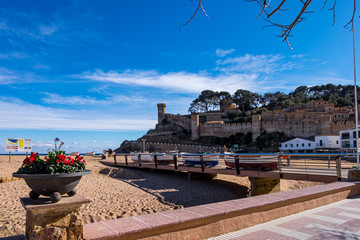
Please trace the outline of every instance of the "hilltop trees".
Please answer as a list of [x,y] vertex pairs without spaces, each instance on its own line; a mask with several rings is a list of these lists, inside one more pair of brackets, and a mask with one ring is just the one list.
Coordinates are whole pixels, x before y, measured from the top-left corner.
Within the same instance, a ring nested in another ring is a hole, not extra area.
[[232,100],[231,94],[225,91],[218,92],[210,90],[205,90],[203,91],[202,91],[198,98],[195,99],[190,105],[189,112],[205,112],[215,110],[219,110],[220,104],[220,102],[225,100],[229,101],[233,101]]
[[244,112],[252,109],[257,108],[259,101],[260,103],[261,97],[259,94],[251,92],[247,90],[240,89],[236,91],[233,96],[233,101],[239,105],[241,110]]
[[[208,90],[203,91],[190,105],[189,112],[204,112],[216,110],[219,110],[221,100],[222,101],[228,101],[236,103],[238,107],[238,111],[232,113],[228,116],[232,122],[244,122],[251,119],[251,114],[258,113],[262,111],[273,110],[279,110],[287,108],[291,104],[304,104],[312,100],[325,100],[334,103],[335,107],[354,106],[354,89],[353,85],[339,85],[327,84],[312,87],[302,86],[297,87],[294,91],[287,94],[281,92],[258,94],[248,90],[240,89],[236,90],[233,95],[225,91],[219,92]],[[358,86],[358,92],[360,92],[360,88]]]

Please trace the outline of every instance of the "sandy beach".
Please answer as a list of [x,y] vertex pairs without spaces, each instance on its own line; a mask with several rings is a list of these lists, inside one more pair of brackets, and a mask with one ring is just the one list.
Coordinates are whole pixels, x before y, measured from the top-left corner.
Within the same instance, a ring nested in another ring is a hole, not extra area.
[[[92,170],[92,174],[84,176],[77,187],[79,194],[91,200],[90,204],[83,206],[81,210],[83,217],[84,223],[88,223],[152,213],[198,205],[240,198],[248,197],[250,184],[248,178],[224,175],[218,175],[214,180],[201,180],[195,179],[188,181],[186,173],[177,173],[162,171],[152,172],[148,170],[131,169],[110,167],[102,164],[99,156],[86,156],[87,169]],[[22,179],[8,182],[0,183],[0,237],[25,234],[25,212],[20,202],[19,197],[27,197],[30,190]],[[0,156],[0,178],[11,178],[12,174],[21,166],[24,156],[12,156],[9,163],[9,156]],[[312,182],[285,180],[281,180],[281,190],[285,191],[320,184]]]

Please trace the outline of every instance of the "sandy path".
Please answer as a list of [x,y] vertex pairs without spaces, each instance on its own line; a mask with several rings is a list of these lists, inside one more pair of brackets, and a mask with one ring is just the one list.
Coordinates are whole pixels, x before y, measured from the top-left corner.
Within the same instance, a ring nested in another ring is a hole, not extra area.
[[[79,194],[87,198],[91,199],[91,203],[83,206],[82,211],[84,222],[87,223],[151,213],[209,203],[222,201],[244,197],[248,197],[248,189],[250,184],[247,178],[224,175],[219,175],[213,180],[198,180],[196,179],[189,181],[185,173],[178,173],[159,171],[152,173],[148,170],[128,169],[108,167],[99,162],[99,157],[86,157],[87,165],[87,169],[92,170],[92,174],[84,176],[81,180],[77,188]],[[0,183],[0,237],[4,237],[22,234],[25,232],[25,212],[19,200],[20,197],[27,197],[30,190],[26,185],[23,179],[22,180]],[[12,156],[10,164],[7,156],[0,156],[0,177],[11,177],[11,174],[17,170],[24,158],[23,156]],[[309,182],[282,180],[281,185],[282,190],[294,189],[319,184]]]

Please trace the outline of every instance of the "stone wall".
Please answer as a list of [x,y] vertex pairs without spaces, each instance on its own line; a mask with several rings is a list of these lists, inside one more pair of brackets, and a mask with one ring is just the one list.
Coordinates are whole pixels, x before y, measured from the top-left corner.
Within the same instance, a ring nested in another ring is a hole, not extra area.
[[179,125],[184,128],[188,130],[192,129],[191,128],[191,119],[189,117],[179,116],[181,115],[166,114],[165,116],[165,120],[166,119],[169,121]]
[[234,135],[239,132],[241,132],[245,134],[249,132],[252,132],[252,123],[241,123],[221,124],[208,124],[204,123],[206,124],[199,124],[199,135],[202,136],[211,136],[224,137],[228,137],[232,135]]
[[[252,122],[246,123],[233,123],[229,124],[225,123],[199,123],[199,114],[192,114],[190,119],[190,115],[181,115],[165,114],[165,119],[178,125],[191,132],[191,139],[194,140],[202,136],[207,136],[228,137],[237,133],[241,133],[246,134],[251,132],[254,140],[263,132],[265,131],[269,133],[278,131],[283,132],[286,136],[309,138],[318,135],[338,135],[340,130],[350,129],[355,126],[353,121],[343,119],[350,116],[350,111],[346,112],[345,110],[333,111],[334,107],[326,102],[322,101],[315,101],[308,104],[311,111],[308,111],[304,109],[292,109],[295,111],[289,112],[281,110],[263,113],[264,117],[260,115],[252,115]],[[212,114],[214,113],[202,113],[201,115]]]

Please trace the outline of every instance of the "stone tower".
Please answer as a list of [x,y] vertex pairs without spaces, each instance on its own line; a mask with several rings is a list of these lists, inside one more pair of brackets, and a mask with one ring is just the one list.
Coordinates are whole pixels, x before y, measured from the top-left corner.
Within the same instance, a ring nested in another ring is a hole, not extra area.
[[157,104],[158,110],[158,122],[159,124],[162,123],[163,119],[165,119],[166,109],[166,104],[164,103],[159,103]]
[[199,130],[199,114],[191,114],[191,139],[194,140],[199,138],[200,137]]
[[260,136],[262,128],[261,130],[261,115],[259,114],[255,114],[253,115],[252,116],[252,126],[251,124],[252,128],[251,130],[252,132],[252,140],[255,141],[258,136]]

